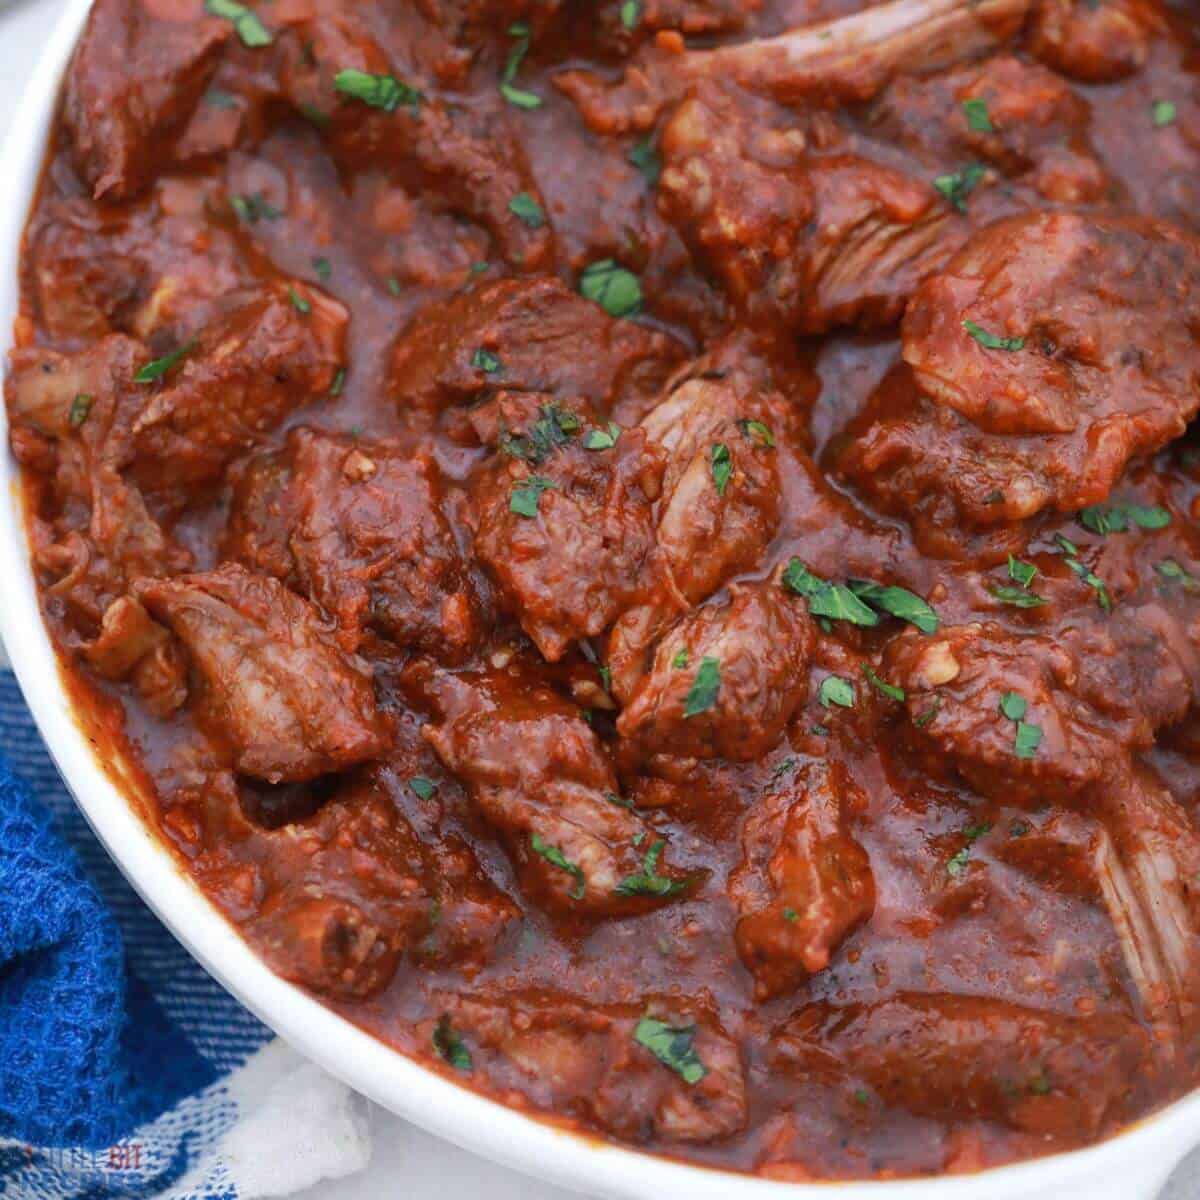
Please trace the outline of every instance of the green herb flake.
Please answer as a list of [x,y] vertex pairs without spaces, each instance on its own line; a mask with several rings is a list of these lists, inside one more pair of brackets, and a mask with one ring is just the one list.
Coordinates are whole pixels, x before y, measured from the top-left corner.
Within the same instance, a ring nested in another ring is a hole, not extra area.
[[822,705],[827,708],[835,705],[844,708],[853,708],[855,704],[855,690],[851,682],[837,675],[829,675],[822,680],[819,690],[819,698]]
[[329,391],[329,395],[336,398],[342,394],[344,387],[347,372],[345,368],[339,368],[335,375]]
[[423,96],[421,92],[389,74],[374,74],[353,69],[347,69],[337,72],[334,81],[335,88],[339,93],[391,114],[403,105],[418,113]]
[[783,910],[783,918],[790,923],[796,923],[799,919],[799,914],[793,907],[785,907]]
[[1200,590],[1200,580],[1186,569],[1174,559],[1168,558],[1156,564],[1155,570],[1158,575],[1169,582],[1180,585],[1187,591],[1193,591]]
[[956,879],[965,873],[969,865],[970,847],[966,845],[948,860],[946,867],[947,874]]
[[991,831],[992,827],[990,822],[985,821],[968,827],[963,831],[963,835],[969,843],[973,843]]
[[657,187],[661,175],[662,165],[661,160],[652,139],[648,137],[634,144],[627,156],[628,161],[640,172],[651,188]]
[[531,42],[531,28],[525,21],[518,21],[510,25],[508,32],[514,41],[501,77],[499,89],[506,101],[515,107],[528,111],[540,108],[543,102],[540,96],[514,86],[514,81],[529,50]]
[[602,259],[591,264],[584,269],[580,279],[579,290],[584,297],[597,303],[612,317],[619,318],[632,315],[639,311],[643,301],[643,295],[640,283],[635,275],[611,259]]
[[205,0],[205,11],[211,15],[225,19],[232,23],[236,33],[245,46],[252,48],[259,48],[272,44],[273,38],[255,12],[245,5],[231,0]]
[[531,229],[535,230],[544,226],[546,222],[545,214],[541,206],[533,196],[526,192],[522,192],[515,195],[509,202],[508,207],[509,211]]
[[1076,556],[1080,553],[1076,544],[1060,533],[1055,533],[1054,538],[1055,542],[1066,555]]
[[967,198],[986,174],[986,168],[980,164],[976,163],[968,166],[961,171],[939,176],[934,179],[933,186],[939,193],[961,213],[967,212]]
[[592,429],[585,435],[582,444],[585,449],[592,451],[600,451],[614,448],[620,436],[621,429],[616,423],[610,421],[605,429],[598,428]]
[[689,661],[689,649],[685,646],[676,653],[672,660],[672,668],[677,670],[686,668]]
[[913,721],[914,726],[918,728],[924,728],[932,722],[940,710],[941,704],[941,697],[935,695],[931,701],[930,707],[920,714],[915,717]]
[[620,18],[622,26],[627,30],[634,30],[640,22],[641,12],[641,0],[623,0],[620,9]]
[[541,463],[557,449],[566,444],[581,427],[581,422],[576,414],[553,403],[541,406],[539,417],[524,435],[506,435],[502,442],[504,452],[535,464]]
[[931,606],[918,595],[902,587],[891,585],[885,586],[866,580],[850,579],[847,585],[855,595],[873,608],[910,623],[921,632],[929,636],[939,629],[939,618]]
[[1029,1084],[1029,1091],[1035,1095],[1042,1096],[1049,1094],[1052,1090],[1052,1086],[1050,1082],[1044,1074],[1038,1074],[1032,1078]]
[[164,356],[146,363],[134,376],[135,382],[143,384],[153,383],[164,377],[170,371],[188,354],[195,348],[196,342],[191,340]]
[[230,93],[220,89],[212,88],[206,93],[205,103],[211,107],[224,110],[229,110],[237,107],[237,98]]
[[484,273],[489,269],[490,264],[486,261],[474,261],[469,268],[469,272],[472,276]]
[[289,300],[293,308],[302,315],[307,315],[311,314],[312,308],[310,301],[299,293],[294,286],[289,285],[288,292],[289,296]]
[[1177,119],[1177,107],[1173,102],[1166,100],[1156,100],[1152,106],[1152,118],[1155,128],[1161,128],[1172,125]]
[[1091,532],[1104,536],[1110,533],[1127,531],[1131,524],[1143,530],[1155,531],[1167,527],[1171,521],[1171,513],[1160,506],[1147,506],[1129,503],[1120,503],[1109,506],[1099,505],[1087,507],[1078,513],[1079,523]]
[[312,259],[312,265],[315,272],[318,277],[322,282],[326,282],[331,278],[332,272],[332,267],[330,261],[324,257],[317,257]]
[[474,352],[471,361],[472,367],[487,374],[494,374],[500,372],[502,368],[502,363],[499,357],[487,350],[481,347]]
[[471,1072],[473,1068],[472,1058],[460,1035],[453,1030],[448,1015],[444,1014],[437,1023],[432,1038],[434,1048],[439,1057],[458,1070],[465,1072]]
[[987,590],[996,599],[1005,604],[1020,608],[1032,608],[1039,607],[1047,603],[1045,598],[1024,588],[1008,585],[990,585]]
[[1025,716],[1027,709],[1027,701],[1017,693],[1010,691],[1002,695],[999,705],[1001,711],[1009,720],[1019,721]]
[[247,224],[254,224],[261,220],[276,220],[282,216],[282,212],[270,204],[260,192],[252,195],[234,195],[230,197],[230,203],[238,217]]
[[854,1093],[855,1102],[861,1106],[865,1106],[869,1104],[870,1100],[870,1094],[864,1088],[857,1088]]
[[1023,588],[1028,588],[1038,573],[1038,568],[1033,564],[1019,560],[1009,553],[1008,558],[1008,576]]
[[715,705],[720,687],[720,663],[718,657],[704,656],[698,668],[696,675],[686,697],[684,711],[685,720],[711,709]]
[[660,1062],[675,1072],[689,1085],[694,1085],[707,1076],[708,1070],[696,1054],[694,1047],[696,1026],[674,1027],[649,1016],[644,1016],[639,1021],[634,1031],[634,1040],[646,1049]]
[[732,459],[727,445],[723,443],[716,443],[711,448],[711,473],[718,496],[724,496],[732,472]]
[[759,420],[751,419],[738,419],[737,424],[745,438],[767,448],[774,448],[776,444],[775,438],[769,427]]
[[781,580],[785,587],[808,600],[810,613],[815,617],[833,620],[845,620],[853,624],[866,627],[873,627],[879,624],[879,616],[875,611],[862,602],[849,586],[835,585],[821,579],[810,571],[800,559],[792,558],[784,569]]
[[906,699],[906,693],[903,689],[884,680],[880,677],[868,666],[864,664],[862,669],[867,681],[881,694],[895,701],[901,702]]
[[657,863],[666,845],[665,841],[659,840],[650,849],[645,856],[641,871],[622,880],[615,887],[616,894],[624,896],[638,896],[669,897],[679,894],[692,886],[693,879],[675,880],[659,874],[657,870]]
[[604,798],[611,804],[617,807],[630,811],[635,811],[635,804],[630,800],[610,790],[604,792]]
[[510,511],[522,517],[532,518],[537,516],[541,494],[545,491],[557,488],[557,484],[545,477],[533,475],[522,480],[513,487],[510,496]]
[[1010,352],[1020,351],[1024,347],[1025,341],[1024,337],[1003,337],[995,334],[985,329],[968,318],[963,320],[962,325],[968,334],[981,345],[988,349]]
[[1038,726],[1018,720],[1014,745],[1016,757],[1025,760],[1031,759],[1035,756],[1042,739],[1042,729]]
[[427,777],[419,776],[414,776],[409,781],[409,786],[416,795],[423,800],[427,800],[431,798],[436,790],[436,786],[434,782]]
[[582,899],[585,893],[585,879],[582,869],[564,856],[560,849],[548,843],[535,833],[531,835],[531,847],[534,852],[552,865],[572,876],[577,881],[568,893],[570,898],[576,900]]
[[995,132],[995,128],[990,118],[986,101],[979,98],[971,98],[962,102],[962,109],[969,129],[974,132],[989,133]]
[[397,278],[393,276],[388,278],[386,282],[387,289],[391,295],[397,298],[401,296],[402,292],[401,284]]
[[1103,611],[1111,612],[1113,604],[1110,594],[1104,581],[1079,560],[1073,557],[1066,557],[1065,561],[1068,568],[1082,581],[1096,591],[1097,602]]
[[86,422],[94,401],[91,395],[84,393],[79,393],[74,398],[69,409],[68,418],[69,425],[74,429],[78,429]]

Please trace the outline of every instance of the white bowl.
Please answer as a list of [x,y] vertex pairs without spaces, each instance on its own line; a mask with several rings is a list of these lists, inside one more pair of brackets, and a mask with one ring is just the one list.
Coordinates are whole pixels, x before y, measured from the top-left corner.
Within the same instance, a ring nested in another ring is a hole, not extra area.
[[[463,1147],[556,1184],[599,1196],[639,1200],[969,1200],[1153,1200],[1177,1164],[1200,1142],[1200,1091],[1097,1146],[969,1176],[885,1183],[785,1184],[680,1164],[584,1138],[523,1115],[457,1085],[383,1045],[270,972],[177,865],[106,774],[76,723],[37,604],[22,517],[16,465],[7,451],[7,419],[0,404],[0,632],[27,701],[54,760],[90,824],[138,893],[205,968],[262,1020],[311,1059],[381,1105]],[[89,0],[71,0],[43,56],[0,154],[3,206],[0,210],[0,359],[8,353],[17,306],[17,268],[21,236],[38,179],[62,76],[89,8]]]

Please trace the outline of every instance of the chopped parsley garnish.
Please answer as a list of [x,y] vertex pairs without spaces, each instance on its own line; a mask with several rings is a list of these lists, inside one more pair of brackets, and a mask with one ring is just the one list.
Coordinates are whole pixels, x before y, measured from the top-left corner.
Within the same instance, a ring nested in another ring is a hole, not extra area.
[[990,118],[986,101],[979,98],[971,98],[962,102],[962,107],[969,129],[974,132],[990,133],[995,132],[995,128]]
[[738,419],[737,424],[742,433],[747,439],[755,442],[767,448],[774,448],[776,444],[774,435],[768,426],[758,419]]
[[662,167],[661,160],[655,147],[652,138],[648,137],[634,144],[627,156],[628,160],[643,176],[651,187],[656,187],[659,181]]
[[1056,532],[1054,536],[1055,542],[1065,554],[1072,556],[1078,556],[1079,552],[1078,546],[1064,535]]
[[970,846],[964,846],[953,856],[948,861],[946,867],[947,873],[953,878],[957,878],[967,871],[970,854]]
[[68,418],[69,425],[73,428],[78,429],[86,422],[94,401],[91,395],[84,393],[79,393],[74,398],[69,409]]
[[1069,554],[1065,558],[1066,565],[1077,577],[1096,591],[1097,602],[1103,611],[1110,612],[1113,606],[1111,596],[1104,581],[1077,558]]
[[1171,523],[1171,515],[1168,510],[1159,506],[1146,506],[1129,503],[1119,503],[1108,506],[1096,505],[1085,508],[1078,513],[1078,520],[1083,527],[1102,536],[1115,532],[1125,532],[1133,525],[1145,530],[1160,530]]
[[914,718],[913,723],[916,728],[925,728],[935,718],[941,707],[941,697],[936,695],[932,697],[930,707]]
[[293,308],[302,315],[310,315],[312,308],[310,301],[298,293],[293,285],[289,285],[288,292],[289,296],[289,300]]
[[504,98],[511,104],[524,110],[533,110],[538,108],[544,103],[540,96],[514,86],[514,81],[529,50],[531,42],[531,29],[527,22],[519,21],[510,25],[508,32],[514,42],[502,74],[499,89]]
[[855,691],[851,682],[837,675],[829,675],[822,680],[819,690],[819,698],[822,705],[827,708],[835,705],[844,708],[853,708],[855,703]]
[[607,801],[615,806],[631,811],[635,809],[634,803],[630,800],[612,791],[605,791],[604,797]]
[[641,14],[641,0],[623,0],[620,9],[620,17],[621,23],[625,29],[632,30],[636,28],[640,20]]
[[698,715],[710,709],[715,705],[720,687],[720,663],[718,657],[704,656],[685,700],[684,715],[685,719]]
[[535,198],[528,193],[522,192],[513,196],[508,205],[509,211],[531,229],[538,229],[545,225],[545,213]]
[[274,39],[255,12],[245,5],[232,0],[205,0],[205,11],[210,14],[230,21],[243,44],[250,48],[257,48],[270,45]]
[[1020,560],[1009,554],[1008,559],[1008,576],[1023,588],[1028,588],[1039,571],[1036,565]]
[[185,343],[175,350],[160,358],[152,360],[143,366],[134,376],[135,382],[143,384],[153,383],[162,378],[196,347],[196,342],[192,340]]
[[236,107],[237,101],[235,96],[221,89],[211,88],[205,97],[205,103],[214,108],[226,110]]
[[671,664],[673,669],[683,669],[687,667],[689,660],[689,649],[685,646],[678,651],[673,658]]
[[576,900],[582,899],[585,893],[585,879],[582,869],[576,864],[567,859],[559,849],[543,840],[538,834],[534,833],[531,837],[531,847],[533,851],[552,865],[572,876],[577,882],[568,892],[570,898]]
[[412,791],[420,798],[424,800],[430,799],[436,790],[436,786],[432,780],[422,776],[414,776],[409,781],[409,785]]
[[342,94],[358,100],[367,105],[390,113],[394,112],[402,105],[409,106],[414,114],[418,113],[423,93],[389,74],[373,74],[354,69],[346,69],[338,72],[334,80],[335,89]]
[[544,491],[557,488],[557,484],[543,476],[531,475],[515,484],[510,495],[510,510],[517,515],[528,518],[536,517],[538,512],[540,497]]
[[640,309],[643,298],[641,286],[635,274],[618,265],[611,259],[602,259],[591,264],[584,269],[580,279],[579,290],[584,297],[597,303],[611,316],[618,318],[632,315]]
[[796,923],[799,919],[799,913],[793,908],[789,906],[783,909],[783,918],[790,923]]
[[884,696],[896,701],[905,701],[906,693],[903,689],[884,680],[880,677],[868,666],[863,664],[863,672],[869,683]]
[[396,277],[392,276],[387,279],[386,284],[388,291],[395,297],[400,297],[402,290],[401,285],[399,281]]
[[319,279],[324,282],[330,280],[332,273],[332,267],[328,259],[324,257],[317,257],[312,260],[313,268]]
[[1156,100],[1152,106],[1152,117],[1155,128],[1160,128],[1168,126],[1174,123],[1177,117],[1177,107],[1173,102],[1166,100]]
[[557,449],[567,443],[571,437],[579,431],[581,422],[575,413],[551,403],[541,407],[539,417],[524,435],[506,435],[502,442],[503,452],[538,465]]
[[980,344],[988,349],[1012,352],[1019,351],[1024,347],[1025,341],[1024,337],[1003,337],[990,332],[968,318],[963,320],[962,324],[966,332]]
[[498,373],[502,368],[502,363],[499,357],[487,350],[481,347],[474,352],[470,364],[476,369],[488,374]]
[[639,1021],[634,1031],[634,1039],[663,1064],[672,1070],[691,1086],[699,1082],[707,1075],[708,1070],[696,1054],[694,1047],[696,1032],[695,1024],[678,1028],[648,1016],[643,1016]]
[[665,841],[659,840],[650,849],[644,857],[641,872],[626,877],[616,885],[615,893],[625,896],[643,896],[666,897],[676,895],[688,889],[692,883],[692,879],[674,880],[657,873],[657,863],[666,845]]
[[1007,585],[989,585],[988,590],[993,597],[1003,603],[1020,608],[1033,608],[1042,606],[1047,603],[1045,598],[1022,587]]
[[813,574],[799,558],[791,558],[782,575],[783,585],[792,591],[808,599],[810,612],[813,616],[846,621],[861,626],[872,627],[878,624],[880,618],[874,610],[862,602],[849,586],[831,584]]
[[1019,759],[1030,759],[1034,757],[1042,739],[1042,730],[1040,726],[1024,722],[1027,711],[1027,702],[1021,695],[1011,691],[1003,694],[999,705],[1001,713],[1016,724],[1014,743],[1014,752]]
[[611,693],[611,687],[612,681],[611,668],[605,665],[598,667],[598,672],[602,686],[605,692]]
[[910,623],[923,633],[934,634],[939,626],[939,620],[934,610],[925,600],[905,588],[893,585],[881,585],[872,581],[849,579],[848,586],[855,595],[873,608]]
[[243,221],[249,224],[257,223],[260,219],[273,220],[277,219],[282,215],[281,211],[273,207],[260,193],[250,195],[234,195],[230,197],[230,203],[238,217]]
[[345,368],[339,368],[335,376],[329,391],[330,397],[336,397],[340,396],[343,390],[347,372]]
[[1155,571],[1164,579],[1180,585],[1187,591],[1193,591],[1200,590],[1200,579],[1193,575],[1174,559],[1168,558],[1156,564]]
[[711,471],[714,484],[718,495],[723,497],[732,472],[732,462],[730,452],[727,445],[723,443],[716,443],[711,448]]
[[936,190],[961,213],[967,212],[967,198],[986,174],[986,168],[979,163],[969,165],[960,171],[936,177],[933,184]]
[[585,449],[592,451],[600,451],[614,448],[620,436],[621,429],[616,423],[610,421],[605,429],[595,428],[589,431],[585,436],[582,443]]
[[1038,1074],[1032,1078],[1029,1084],[1029,1091],[1035,1095],[1041,1096],[1049,1094],[1052,1090],[1052,1085],[1044,1074]]
[[470,1053],[459,1034],[453,1030],[448,1015],[444,1014],[437,1023],[432,1038],[434,1048],[439,1057],[457,1069],[466,1072],[472,1071],[473,1065]]

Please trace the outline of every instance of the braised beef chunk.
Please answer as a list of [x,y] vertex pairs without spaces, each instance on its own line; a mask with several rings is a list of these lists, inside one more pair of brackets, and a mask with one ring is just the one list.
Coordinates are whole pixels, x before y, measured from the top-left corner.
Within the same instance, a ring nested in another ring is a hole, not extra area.
[[271,782],[311,779],[377,756],[386,745],[386,736],[375,702],[370,670],[362,661],[340,649],[315,608],[270,578],[228,563],[213,573],[135,584],[136,597],[181,639],[205,690],[202,703],[210,719],[231,739],[236,769]]
[[875,902],[875,886],[868,855],[849,831],[850,822],[866,808],[865,796],[841,764],[813,764],[763,798],[747,818],[742,832],[743,863],[730,878],[730,896],[739,914],[736,937],[739,955],[756,980],[756,995],[761,999],[794,989],[810,975],[826,968],[841,942],[870,916]]
[[399,339],[392,354],[388,390],[403,413],[411,409],[421,413],[473,402],[499,388],[513,391],[544,393],[553,398],[583,397],[606,415],[616,402],[632,395],[652,396],[681,355],[673,339],[635,323],[610,318],[601,307],[572,292],[555,278],[541,278],[480,285],[421,313]]
[[96,0],[74,58],[24,241],[4,396],[39,604],[97,754],[142,779],[142,809],[197,884],[272,968],[381,1040],[469,1087],[584,1136],[795,1184],[965,1175],[1107,1139],[1200,1085],[1200,319],[1200,9],[1166,0],[358,0]]
[[470,571],[442,508],[440,474],[429,453],[409,453],[399,444],[326,434],[303,427],[290,433],[284,450],[253,459],[238,484],[225,550],[248,566],[293,583],[337,620],[340,640],[347,650],[357,650],[368,625],[398,644],[416,646],[452,659],[461,658],[479,637],[480,603]]

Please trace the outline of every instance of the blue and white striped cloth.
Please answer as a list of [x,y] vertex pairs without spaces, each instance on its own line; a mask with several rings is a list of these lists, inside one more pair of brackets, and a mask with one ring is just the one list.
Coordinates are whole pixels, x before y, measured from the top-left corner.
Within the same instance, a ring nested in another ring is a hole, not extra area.
[[10,672],[0,669],[0,1195],[25,1200],[105,1200],[109,1197],[238,1200],[285,1191],[363,1167],[369,1155],[369,1140],[356,1098],[280,1043],[192,960],[126,883],[79,813],[48,757]]

